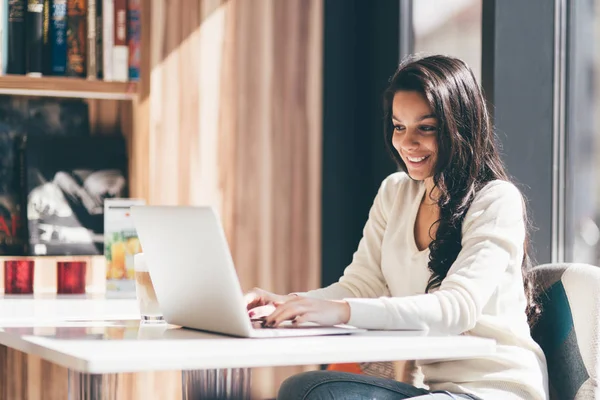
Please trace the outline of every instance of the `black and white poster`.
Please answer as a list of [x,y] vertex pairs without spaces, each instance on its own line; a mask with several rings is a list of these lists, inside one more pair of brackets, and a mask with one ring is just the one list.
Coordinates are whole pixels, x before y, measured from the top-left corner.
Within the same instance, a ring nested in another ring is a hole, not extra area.
[[104,239],[104,199],[128,197],[127,174],[127,159],[125,143],[123,137],[29,137],[24,140],[22,152],[23,171],[23,182],[27,195],[26,213],[28,224],[28,255],[103,255]]

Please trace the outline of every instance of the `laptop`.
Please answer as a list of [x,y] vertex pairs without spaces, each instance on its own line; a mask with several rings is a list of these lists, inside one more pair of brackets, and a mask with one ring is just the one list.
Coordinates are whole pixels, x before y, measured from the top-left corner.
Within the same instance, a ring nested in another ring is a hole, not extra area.
[[248,316],[243,294],[220,220],[212,207],[150,206],[133,206],[131,213],[147,262],[149,272],[163,316],[168,323],[194,329],[240,337],[253,338],[347,334],[366,331],[345,325],[330,327],[301,324],[296,327],[290,324],[284,324],[277,328],[255,328]]

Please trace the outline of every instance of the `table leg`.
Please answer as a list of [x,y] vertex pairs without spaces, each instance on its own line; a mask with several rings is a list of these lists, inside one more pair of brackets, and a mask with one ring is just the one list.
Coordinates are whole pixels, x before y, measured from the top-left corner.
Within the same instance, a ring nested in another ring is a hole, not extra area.
[[69,400],[117,400],[117,374],[91,374],[68,370],[68,386]]
[[182,371],[182,400],[201,400],[205,399],[216,400],[223,400],[227,399],[244,400],[250,399],[250,388],[251,370],[247,368],[239,369],[223,369],[201,370],[192,370]]

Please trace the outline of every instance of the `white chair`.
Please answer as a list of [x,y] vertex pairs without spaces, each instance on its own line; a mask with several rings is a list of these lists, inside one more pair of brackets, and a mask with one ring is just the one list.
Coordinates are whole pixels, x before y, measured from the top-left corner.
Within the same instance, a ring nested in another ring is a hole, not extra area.
[[541,307],[541,316],[532,328],[532,336],[542,348],[546,356],[549,371],[550,400],[589,400],[600,399],[600,390],[598,380],[598,375],[600,360],[599,354],[600,332],[600,268],[591,265],[571,263],[573,264],[545,264],[534,268],[531,273],[535,284],[537,297]]

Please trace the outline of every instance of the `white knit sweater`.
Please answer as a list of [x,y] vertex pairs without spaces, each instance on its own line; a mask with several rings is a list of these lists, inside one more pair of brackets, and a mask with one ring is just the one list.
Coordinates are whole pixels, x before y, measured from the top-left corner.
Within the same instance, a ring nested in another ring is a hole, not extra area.
[[532,340],[525,313],[526,302],[521,269],[525,231],[521,194],[515,186],[505,181],[489,182],[476,196],[465,217],[462,229],[462,250],[438,289],[424,295],[430,273],[427,267],[430,250],[418,251],[414,236],[414,226],[419,205],[425,193],[425,183],[411,180],[405,173],[394,173],[384,180],[375,199],[359,245],[351,263],[338,282],[328,287],[304,293],[308,296],[326,299],[346,299],[351,309],[350,325],[371,329],[427,329],[436,333],[469,335],[496,339],[497,351],[493,356],[466,360],[420,362],[425,384],[432,390],[446,390],[459,393],[472,393],[486,400],[546,400],[548,396],[546,360],[540,347]]

